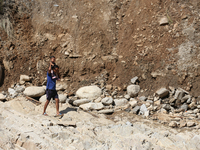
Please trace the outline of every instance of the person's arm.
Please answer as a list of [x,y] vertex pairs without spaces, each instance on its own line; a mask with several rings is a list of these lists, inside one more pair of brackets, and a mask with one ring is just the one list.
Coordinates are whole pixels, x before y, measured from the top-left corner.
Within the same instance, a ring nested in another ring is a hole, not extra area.
[[51,68],[53,64],[52,63],[51,61],[48,69],[48,73],[50,74],[51,72]]

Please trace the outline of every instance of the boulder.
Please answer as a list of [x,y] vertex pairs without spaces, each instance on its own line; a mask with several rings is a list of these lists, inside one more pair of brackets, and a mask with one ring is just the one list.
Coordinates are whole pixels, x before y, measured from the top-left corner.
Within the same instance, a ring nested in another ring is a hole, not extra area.
[[31,79],[29,76],[25,75],[20,75],[20,79],[19,83],[22,84],[24,84],[26,81],[30,81]]
[[101,103],[86,103],[88,104],[83,104],[79,106],[81,109],[89,111],[87,110],[100,110],[104,108],[104,105]]
[[137,96],[140,90],[140,86],[138,85],[129,85],[127,88],[127,92],[130,97],[134,97]]
[[67,83],[63,82],[57,82],[56,85],[56,90],[58,91],[62,91],[66,90],[68,86]]
[[73,101],[73,105],[77,106],[88,103],[92,100],[86,99],[81,99]]
[[111,97],[106,97],[101,100],[102,104],[106,105],[110,105],[113,104],[113,98]]
[[24,91],[25,89],[25,87],[23,86],[19,86],[19,85],[15,87],[15,91],[18,93],[20,93]]
[[7,98],[2,94],[0,92],[0,101],[5,100]]
[[63,94],[59,94],[58,96],[60,104],[61,103],[65,103],[67,98],[67,96]]
[[102,92],[100,88],[96,86],[86,86],[84,87],[83,87],[79,89],[78,90],[76,93],[77,97],[81,98],[85,98],[91,100],[98,99],[96,98],[100,97]]
[[127,104],[128,102],[128,100],[124,98],[122,99],[115,99],[114,102],[116,106],[123,106]]
[[161,18],[159,22],[160,26],[169,24],[169,21],[167,17],[165,16]]
[[187,101],[187,100],[192,98],[191,97],[190,95],[186,95],[181,99],[181,103],[183,103]]
[[41,102],[45,102],[47,100],[46,95],[46,94],[42,96],[41,96],[39,100]]
[[162,88],[158,90],[157,89],[156,94],[161,98],[163,98],[169,95],[169,90],[165,89],[167,88]]
[[39,97],[45,94],[45,89],[43,87],[31,86],[29,87],[27,87],[23,93],[27,96],[32,97]]

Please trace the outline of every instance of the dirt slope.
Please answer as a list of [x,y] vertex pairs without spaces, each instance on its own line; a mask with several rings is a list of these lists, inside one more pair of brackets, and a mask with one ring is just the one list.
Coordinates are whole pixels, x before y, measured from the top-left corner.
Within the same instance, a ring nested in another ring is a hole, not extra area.
[[[63,78],[70,85],[68,91],[76,91],[78,87],[95,83],[99,85],[112,84],[121,91],[130,83],[130,79],[135,76],[139,76],[140,86],[144,91],[143,95],[153,93],[162,86],[169,87],[167,86],[181,87],[191,92],[196,98],[200,93],[198,86],[199,76],[199,37],[200,22],[199,15],[200,3],[196,0],[171,0],[167,1],[157,0],[124,0],[118,1],[103,0],[99,1],[89,0],[77,1],[79,0],[67,1],[51,0],[47,1],[41,0],[26,0],[22,1],[11,0],[3,3],[3,13],[0,17],[0,43],[0,62],[5,69],[3,83],[0,90],[6,90],[10,85],[18,82],[20,74],[26,74],[33,77],[32,84],[39,85],[45,84],[46,71],[50,55],[55,55]],[[169,21],[169,25],[160,26],[159,22],[162,17],[167,17]]]

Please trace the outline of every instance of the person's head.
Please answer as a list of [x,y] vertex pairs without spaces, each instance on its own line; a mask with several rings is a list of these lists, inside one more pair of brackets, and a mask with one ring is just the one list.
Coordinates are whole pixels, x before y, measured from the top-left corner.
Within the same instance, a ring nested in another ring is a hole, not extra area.
[[51,67],[53,68],[52,69],[54,73],[57,73],[59,70],[59,66],[55,65]]
[[50,61],[53,63],[55,63],[55,56],[50,56]]

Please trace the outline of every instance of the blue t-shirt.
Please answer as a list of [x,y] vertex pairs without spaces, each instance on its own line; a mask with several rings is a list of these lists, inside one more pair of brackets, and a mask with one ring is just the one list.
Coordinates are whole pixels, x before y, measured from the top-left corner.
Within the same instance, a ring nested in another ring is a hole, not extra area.
[[47,82],[46,89],[52,90],[56,90],[56,82],[57,78],[53,78],[51,73],[48,73],[47,71]]

